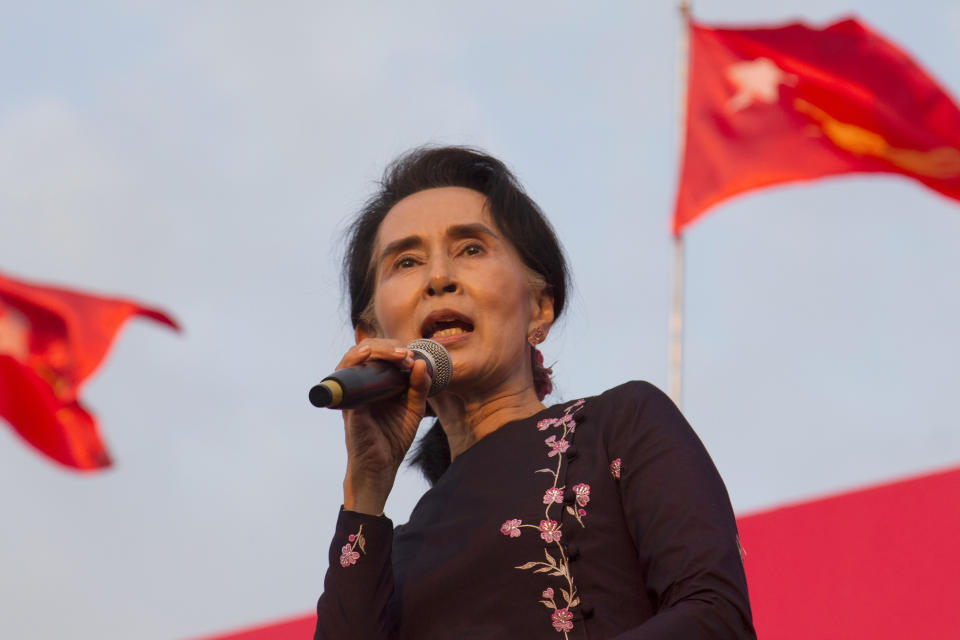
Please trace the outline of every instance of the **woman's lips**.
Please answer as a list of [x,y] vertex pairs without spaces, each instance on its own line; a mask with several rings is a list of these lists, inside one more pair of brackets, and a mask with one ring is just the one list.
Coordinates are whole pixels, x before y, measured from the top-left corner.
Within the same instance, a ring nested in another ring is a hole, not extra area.
[[474,329],[474,324],[468,316],[451,309],[439,309],[430,313],[421,324],[421,337],[437,340],[453,340],[471,334]]

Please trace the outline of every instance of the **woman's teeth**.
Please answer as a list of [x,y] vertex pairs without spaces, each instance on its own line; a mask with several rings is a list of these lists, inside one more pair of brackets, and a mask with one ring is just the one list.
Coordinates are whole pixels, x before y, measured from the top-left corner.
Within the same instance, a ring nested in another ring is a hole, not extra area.
[[438,331],[433,334],[432,338],[439,338],[462,334],[466,332],[462,328],[456,327],[449,328]]

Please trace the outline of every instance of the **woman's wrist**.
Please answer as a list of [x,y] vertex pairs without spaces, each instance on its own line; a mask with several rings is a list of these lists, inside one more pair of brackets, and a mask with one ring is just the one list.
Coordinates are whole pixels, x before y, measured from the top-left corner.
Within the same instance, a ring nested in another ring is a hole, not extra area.
[[384,515],[383,506],[376,502],[350,501],[349,502],[345,496],[344,503],[344,510],[351,511],[357,513],[379,517]]
[[377,516],[383,515],[387,498],[392,487],[392,481],[388,487],[376,486],[369,486],[365,483],[351,482],[349,478],[344,480],[344,497],[343,501],[344,509],[360,513]]

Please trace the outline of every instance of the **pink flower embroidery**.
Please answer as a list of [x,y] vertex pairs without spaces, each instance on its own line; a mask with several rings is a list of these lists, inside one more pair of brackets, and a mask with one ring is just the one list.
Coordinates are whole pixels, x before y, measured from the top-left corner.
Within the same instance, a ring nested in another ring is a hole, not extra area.
[[615,479],[620,479],[621,473],[621,458],[617,458],[610,463],[609,468],[612,475]]
[[558,632],[568,632],[573,629],[573,625],[572,621],[573,615],[567,607],[554,611],[551,617],[554,629]]
[[573,486],[572,489],[576,496],[576,501],[579,506],[584,507],[590,502],[590,486],[584,483],[580,483]]
[[[556,602],[554,587],[543,588],[540,604],[553,611],[551,618],[554,629],[566,639],[574,626],[572,609],[580,604],[580,599],[568,566],[569,560],[560,544],[562,534],[560,522],[551,518],[551,512],[558,503],[564,511],[574,517],[581,527],[585,526],[583,521],[586,511],[583,507],[590,502],[590,485],[581,482],[572,488],[575,504],[564,505],[564,487],[559,485],[564,453],[571,449],[571,443],[567,439],[568,434],[572,434],[577,426],[574,416],[585,402],[581,399],[566,407],[559,418],[546,418],[535,423],[540,432],[556,427],[560,431],[544,440],[548,449],[547,458],[557,457],[556,468],[539,469],[535,472],[552,474],[552,485],[544,491],[542,501],[545,506],[544,517],[536,528],[547,545],[556,544],[559,551],[559,556],[551,555],[549,548],[544,549],[545,559],[530,561],[514,567],[519,570],[531,570],[539,574],[548,574],[552,578],[564,578],[567,588],[561,588],[562,602]],[[521,527],[535,528],[533,524],[523,524],[519,518],[503,522],[500,532],[509,537],[519,537]]]
[[563,492],[561,488],[552,487],[547,489],[544,495],[543,500],[543,504],[562,503],[563,499]]
[[348,536],[349,542],[341,548],[340,563],[342,567],[347,567],[355,564],[360,555],[355,549],[358,545],[361,552],[365,553],[365,539],[362,533],[362,524],[357,532]]
[[552,457],[566,451],[570,445],[568,441],[562,438],[558,441],[556,440],[556,436],[551,436],[544,441],[552,450],[548,453],[548,457]]
[[540,536],[546,543],[555,542],[559,542],[561,538],[561,532],[558,523],[553,520],[541,520],[539,526]]
[[519,528],[522,522],[520,519],[511,519],[503,523],[500,529],[501,533],[512,538],[520,537],[521,533]]
[[555,418],[547,418],[540,420],[537,424],[538,430],[542,431],[560,424],[560,420]]
[[348,544],[341,549],[340,564],[345,567],[355,564],[360,555],[358,552],[354,551],[352,545]]

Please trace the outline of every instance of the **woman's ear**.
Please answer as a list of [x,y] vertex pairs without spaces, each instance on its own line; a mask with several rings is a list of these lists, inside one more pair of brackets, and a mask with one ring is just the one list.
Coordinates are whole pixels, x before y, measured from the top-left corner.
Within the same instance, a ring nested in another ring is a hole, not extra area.
[[545,286],[540,291],[534,295],[532,315],[528,330],[528,334],[539,328],[542,329],[544,338],[548,332],[555,318],[554,311],[554,301],[553,296],[548,293]]

